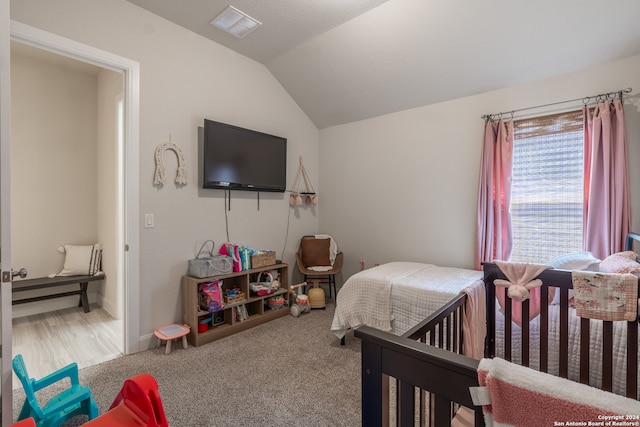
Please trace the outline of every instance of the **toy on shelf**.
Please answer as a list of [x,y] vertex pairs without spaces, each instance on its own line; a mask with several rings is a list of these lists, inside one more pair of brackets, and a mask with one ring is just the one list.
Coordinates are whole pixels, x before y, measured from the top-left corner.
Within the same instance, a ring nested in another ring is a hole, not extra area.
[[280,282],[276,279],[272,273],[268,271],[262,271],[258,276],[257,281],[249,284],[251,292],[258,296],[264,296],[269,295],[273,293],[278,290],[280,286]]
[[311,308],[309,304],[309,300],[307,295],[300,293],[302,288],[307,286],[307,282],[302,282],[296,285],[291,285],[289,289],[289,293],[293,301],[290,306],[290,312],[292,316],[297,317],[302,313],[309,313]]
[[231,304],[233,303],[240,302],[246,300],[246,296],[244,292],[243,293],[239,287],[235,287],[231,289],[225,289],[224,292],[224,299],[225,303]]
[[199,284],[200,300],[200,304],[201,308],[210,312],[215,312],[224,309],[223,294],[222,290],[223,280],[214,280]]
[[269,309],[279,309],[284,307],[288,304],[287,303],[286,299],[281,295],[277,295],[267,299],[267,305]]

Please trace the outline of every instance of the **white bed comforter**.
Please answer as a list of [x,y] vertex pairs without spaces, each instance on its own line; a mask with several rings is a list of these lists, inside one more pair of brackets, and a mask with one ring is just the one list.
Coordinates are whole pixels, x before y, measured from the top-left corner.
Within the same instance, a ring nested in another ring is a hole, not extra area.
[[426,318],[467,287],[478,280],[482,280],[483,273],[479,271],[409,262],[392,262],[362,271],[350,277],[341,288],[337,296],[336,308],[331,329],[339,338],[343,337],[348,329],[353,329],[365,325],[398,335],[402,334]]

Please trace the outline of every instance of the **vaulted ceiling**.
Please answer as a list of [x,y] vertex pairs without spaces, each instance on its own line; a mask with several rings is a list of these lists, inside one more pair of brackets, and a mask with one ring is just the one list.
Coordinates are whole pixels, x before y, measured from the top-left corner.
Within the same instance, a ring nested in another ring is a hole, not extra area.
[[[127,0],[162,17],[264,64],[319,128],[323,128],[568,73],[640,53],[640,0],[482,0],[191,0],[187,2],[172,0]],[[230,4],[263,24],[241,40],[211,25],[210,21]]]

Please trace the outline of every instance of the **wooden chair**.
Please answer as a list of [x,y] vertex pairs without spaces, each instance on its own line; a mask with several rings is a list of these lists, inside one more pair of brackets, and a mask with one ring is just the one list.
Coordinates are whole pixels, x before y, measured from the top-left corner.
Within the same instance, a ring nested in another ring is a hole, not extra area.
[[[343,253],[338,251],[332,265],[330,261],[330,244],[332,239],[328,236],[322,235],[318,236],[312,235],[306,235],[301,238],[300,245],[296,255],[296,261],[299,271],[303,274],[305,282],[310,281],[316,281],[318,285],[325,283],[329,285],[329,298],[332,298],[332,287],[334,298],[337,294],[335,275],[341,272],[343,264]],[[308,268],[317,266],[332,267],[326,271],[318,271]]]
[[[19,353],[12,360],[13,370],[21,382],[25,392],[26,397],[18,418],[19,421],[30,417],[33,418],[37,427],[56,427],[76,415],[86,414],[90,420],[98,417],[98,408],[92,397],[89,387],[79,384],[78,367],[76,363],[70,364],[38,380],[29,377],[22,357]],[[60,381],[65,382],[67,377],[70,383],[69,387],[54,396],[41,406],[37,399],[36,393],[41,390]]]

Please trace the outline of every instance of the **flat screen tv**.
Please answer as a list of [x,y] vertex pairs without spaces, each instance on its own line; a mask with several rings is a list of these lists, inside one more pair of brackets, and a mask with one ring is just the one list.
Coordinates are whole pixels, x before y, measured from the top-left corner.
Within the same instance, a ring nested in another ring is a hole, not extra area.
[[203,187],[213,189],[243,190],[273,192],[284,192],[286,187],[286,174],[287,140],[281,137],[205,119],[204,124],[204,156],[203,168],[204,174]]

